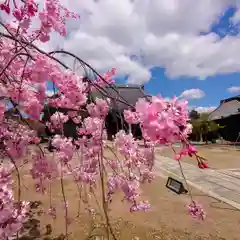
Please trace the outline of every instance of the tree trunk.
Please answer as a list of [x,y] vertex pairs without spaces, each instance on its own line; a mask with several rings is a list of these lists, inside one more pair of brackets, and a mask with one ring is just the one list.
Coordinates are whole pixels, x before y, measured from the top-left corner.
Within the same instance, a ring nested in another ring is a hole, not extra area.
[[203,136],[201,131],[200,134],[200,142],[203,142]]

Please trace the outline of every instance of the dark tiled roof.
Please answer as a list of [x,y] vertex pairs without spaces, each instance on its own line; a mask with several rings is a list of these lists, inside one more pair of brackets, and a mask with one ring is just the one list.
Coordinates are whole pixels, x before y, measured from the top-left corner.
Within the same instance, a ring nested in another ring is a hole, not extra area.
[[29,129],[37,131],[39,134],[44,135],[45,133],[45,125],[39,121],[30,119],[28,118],[20,118],[20,116],[14,108],[12,108],[4,112],[5,118],[10,119],[14,121],[19,124],[24,125],[29,127]]
[[214,111],[209,114],[209,118],[212,120],[215,120],[225,118],[233,115],[237,115],[240,114],[240,95],[234,97],[226,99],[220,101],[220,103],[219,107],[214,110]]
[[15,119],[19,119],[20,118],[19,114],[18,114],[16,109],[15,108],[11,108],[9,109],[4,112],[4,116],[7,118]]
[[229,98],[221,100],[220,103],[221,104],[225,102],[227,102],[235,100],[240,101],[240,95],[239,95]]
[[[149,96],[144,92],[144,88],[143,86],[135,85],[110,85],[108,86],[98,90],[93,90],[90,95],[90,98],[94,99],[98,98],[102,98],[104,99],[109,98],[111,101],[111,108],[115,110],[123,110],[128,108],[132,108],[130,107],[135,105],[139,98],[148,98],[148,100],[150,96]],[[69,110],[69,109],[62,108],[60,109],[59,107],[59,111],[65,112]],[[59,94],[55,94],[49,98],[57,98]],[[47,109],[47,105],[46,104],[45,109]]]
[[106,94],[111,101],[111,107],[116,110],[122,110],[130,108],[130,105],[134,107],[139,98],[144,98],[148,95],[144,92],[143,87],[134,85],[117,85],[112,87],[110,86],[106,87],[102,90],[96,90],[91,93],[93,99],[100,98],[106,98]]

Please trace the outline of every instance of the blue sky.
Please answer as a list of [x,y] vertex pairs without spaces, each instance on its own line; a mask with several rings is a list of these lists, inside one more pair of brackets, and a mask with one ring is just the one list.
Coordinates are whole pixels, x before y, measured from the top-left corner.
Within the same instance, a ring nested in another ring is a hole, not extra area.
[[[153,77],[145,86],[146,92],[155,95],[160,93],[164,97],[169,97],[178,96],[184,91],[188,89],[200,89],[204,91],[206,95],[202,99],[189,100],[189,104],[196,106],[207,106],[205,107],[214,106],[218,106],[221,99],[228,98],[235,95],[234,93],[232,94],[227,91],[227,88],[234,86],[239,85],[240,79],[240,74],[236,73],[224,75],[219,75],[212,77],[210,77],[204,80],[200,80],[197,78],[184,78],[184,77],[172,80],[167,77],[164,73],[164,70],[160,68],[155,68],[157,69],[152,69]],[[161,81],[157,80],[161,78]]]
[[[190,106],[197,109],[199,108],[204,110],[210,108],[210,111],[215,107],[219,106],[220,100],[232,97],[238,95],[240,95],[240,91],[230,92],[226,90],[234,86],[240,86],[240,73],[222,74],[210,77],[208,77],[204,80],[200,80],[196,77],[184,77],[173,79],[167,77],[163,68],[158,67],[151,69],[152,77],[150,81],[145,84],[145,92],[151,95],[155,95],[159,94],[165,98],[170,98],[174,96],[180,96],[182,92],[183,92],[189,89],[201,89],[205,94],[205,96],[199,99],[187,99]],[[126,79],[117,79],[116,83],[122,84],[127,82]]]
[[137,1],[122,0],[118,2],[111,0],[102,0],[98,1],[88,0],[90,1],[76,3],[73,9],[79,11],[81,18],[78,24],[68,23],[69,36],[63,41],[54,39],[52,47],[56,47],[58,41],[58,46],[76,54],[89,63],[101,73],[109,70],[114,66],[117,70],[116,83],[123,83],[144,84],[146,92],[153,95],[160,93],[165,98],[176,96],[186,98],[189,102],[190,108],[195,108],[201,110],[211,110],[219,105],[220,100],[240,94],[240,40],[239,36],[240,22],[240,2],[233,0],[203,0],[199,1],[187,0],[168,0],[154,1],[150,0],[142,1]]
[[[164,69],[159,67],[151,69],[152,77],[150,81],[145,85],[145,91],[150,94],[155,95],[160,94],[164,97],[180,96],[181,93],[188,89],[200,89],[205,92],[205,96],[200,99],[189,99],[189,105],[196,107],[204,106],[205,107],[213,107],[219,105],[220,100],[234,96],[239,94],[240,96],[240,92],[232,93],[226,90],[232,87],[240,85],[240,73],[222,74],[217,75],[201,80],[197,77],[183,77],[172,79],[166,76]],[[224,13],[217,23],[213,24],[211,31],[216,33],[223,38],[229,35],[239,35],[239,29],[235,26],[231,26],[230,19],[234,14],[236,12],[236,8],[228,8]],[[120,82],[125,82],[121,80],[117,80]]]

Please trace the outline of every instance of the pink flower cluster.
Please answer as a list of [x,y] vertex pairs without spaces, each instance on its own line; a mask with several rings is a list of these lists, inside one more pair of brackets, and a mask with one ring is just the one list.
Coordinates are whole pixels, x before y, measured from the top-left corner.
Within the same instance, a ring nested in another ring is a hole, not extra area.
[[75,124],[79,124],[82,122],[82,118],[81,114],[80,116],[78,112],[74,111],[69,111],[67,114],[70,119],[72,119],[72,120]]
[[111,201],[111,196],[118,190],[122,191],[124,195],[124,200],[127,200],[130,204],[130,211],[147,210],[150,206],[147,201],[138,201],[139,194],[140,190],[139,188],[141,183],[148,181],[149,183],[153,178],[152,174],[153,158],[154,158],[153,151],[150,147],[139,148],[137,143],[133,138],[132,134],[126,134],[123,130],[118,132],[116,136],[115,141],[116,150],[122,155],[123,159],[116,159],[116,163],[109,161],[109,165],[113,173],[109,175],[108,182],[108,197]]
[[15,160],[19,159],[23,157],[27,154],[27,149],[29,144],[33,138],[35,133],[28,128],[27,126],[21,125],[20,125],[16,122],[12,120],[8,120],[4,118],[4,120],[0,125],[0,137],[2,141],[3,145],[3,150],[4,155],[10,157]]
[[175,153],[174,159],[178,161],[183,157],[185,156],[189,156],[190,157],[195,156],[198,164],[198,166],[200,169],[204,169],[208,168],[208,165],[206,161],[202,158],[197,155],[197,151],[195,147],[189,144],[184,144],[181,150],[180,149],[180,153],[176,154]]
[[66,25],[65,25],[67,18],[76,18],[80,17],[78,15],[68,11],[66,8],[61,5],[59,0],[45,0],[45,9],[41,12],[39,14],[39,18],[41,21],[41,27],[39,32],[40,34],[40,39],[42,42],[46,42],[50,40],[50,34],[52,30],[53,29],[61,35],[66,37]]
[[[115,81],[114,82],[113,77],[116,73],[116,69],[114,68],[112,68],[112,70],[104,74],[102,78],[98,77],[95,82],[95,84],[99,87],[103,87],[109,84],[113,84]],[[91,89],[94,90],[95,88],[95,86],[92,86]]]
[[[34,38],[39,40],[44,43],[50,40],[50,33],[54,31],[59,33],[60,35],[65,36],[66,34],[66,20],[70,18],[76,19],[79,18],[79,15],[69,11],[68,9],[61,5],[59,0],[45,0],[40,4],[37,4],[35,0],[19,1],[13,0],[11,4],[11,0],[5,0],[5,2],[0,4],[0,10],[4,11],[6,14],[10,14],[12,11],[12,14],[18,22],[19,29],[22,34],[28,34],[30,37],[30,39]],[[33,17],[35,17],[37,16],[41,23],[40,29],[36,30],[31,34],[29,34],[29,27]],[[43,5],[44,6],[42,10],[39,9],[39,5]],[[10,5],[13,5],[12,10]]]
[[4,118],[5,106],[4,104],[0,104],[0,122],[3,122]]
[[28,209],[29,203],[25,201],[20,202],[16,202],[13,197],[12,182],[11,169],[3,166],[0,166],[0,239],[6,240],[13,235],[22,228]]
[[87,109],[89,114],[90,114],[91,117],[96,117],[104,119],[107,115],[109,111],[109,105],[110,101],[108,99],[107,101],[102,99],[97,98],[95,101],[95,103],[91,103],[87,105]]
[[[187,143],[187,139],[192,127],[188,122],[188,115],[187,102],[174,98],[168,102],[159,96],[140,99],[132,109],[124,111],[124,119],[129,124],[139,124],[145,143],[144,147],[140,146],[132,134],[120,129],[114,137],[114,157],[110,158],[105,156],[105,150],[110,148],[107,139],[105,120],[110,110],[110,100],[97,98],[92,104],[88,102],[90,93],[114,82],[113,77],[116,73],[115,68],[94,80],[75,74],[70,68],[64,69],[65,64],[37,47],[39,41],[45,43],[49,41],[52,31],[66,37],[66,19],[76,19],[78,15],[70,12],[57,0],[45,0],[43,6],[38,4],[33,0],[20,1],[14,0],[7,0],[0,5],[0,10],[15,17],[15,23],[3,23],[8,31],[0,40],[0,61],[1,65],[0,84],[1,96],[10,101],[17,110],[18,115],[23,111],[29,119],[39,121],[43,110],[46,103],[58,110],[45,124],[57,134],[50,140],[54,150],[53,156],[29,145],[33,143],[40,143],[35,131],[31,131],[27,125],[23,126],[23,122],[19,116],[12,120],[7,119],[5,115],[6,108],[5,104],[0,104],[0,135],[2,154],[4,158],[9,157],[18,167],[20,160],[31,153],[32,159],[31,176],[36,182],[36,191],[47,192],[45,183],[54,180],[58,177],[66,177],[72,174],[76,182],[92,188],[98,187],[97,181],[107,179],[107,191],[104,195],[110,203],[113,193],[119,191],[123,192],[124,200],[129,203],[131,212],[150,209],[149,203],[140,199],[141,184],[153,181],[154,153],[154,147],[159,144],[171,144],[177,142],[183,142],[183,148],[175,155],[175,159],[180,160],[184,155],[196,156],[196,149]],[[0,238],[5,239],[15,233],[21,228],[27,209],[27,203],[16,204],[12,195],[11,175],[0,164]],[[74,139],[64,136],[63,126],[69,119],[77,124],[77,133]],[[53,83],[57,93],[54,97],[49,99],[46,95],[46,84],[47,80]],[[202,209],[193,202],[189,206],[190,213],[194,216],[203,216]],[[30,26],[34,16],[40,21],[40,28],[31,31]],[[201,158],[197,157],[199,168],[206,168],[207,164]],[[48,212],[55,217],[57,210],[51,205]],[[69,109],[66,114],[61,113],[59,108],[65,108]],[[67,213],[67,205],[64,199],[64,207]],[[70,217],[66,215],[66,221],[69,222]]]
[[72,143],[72,139],[70,138],[66,138],[59,135],[55,135],[55,136],[52,141],[52,145],[57,149],[57,155],[60,161],[64,163],[64,164],[69,162],[72,158],[73,157],[74,147]]
[[63,127],[63,124],[67,122],[69,118],[69,116],[57,111],[58,112],[56,112],[50,117],[51,123],[54,129],[61,129],[62,131]]
[[[35,16],[35,15],[37,12],[38,11],[36,3],[35,4],[34,0],[29,0],[31,1],[22,2],[25,4],[17,5],[16,1],[13,1],[14,8],[12,11],[13,16],[19,21],[21,21],[29,18]],[[8,14],[10,14],[11,9],[10,8],[10,0],[6,0],[4,3],[0,4],[0,9],[4,11]]]
[[180,153],[175,155],[175,160],[179,161],[183,156],[187,156],[187,155],[191,157],[195,154],[197,153],[197,151],[195,147],[191,145],[186,145],[188,146],[183,146],[183,147],[180,151]]
[[86,104],[87,98],[86,90],[87,88],[87,84],[83,82],[83,78],[76,75],[71,71],[69,70],[62,72],[60,68],[56,66],[54,68],[49,71],[51,71],[49,75],[51,76],[50,80],[55,84],[58,90],[61,94],[58,98],[52,99],[50,103],[55,106],[60,107],[79,110],[82,106]]
[[182,101],[175,98],[169,101],[166,101],[160,97],[154,96],[150,99],[141,99],[137,102],[136,107],[136,113],[138,117],[138,121],[140,122],[144,138],[147,140],[153,141],[161,143],[172,143],[181,140],[185,137],[186,139],[189,132],[184,130],[188,127],[188,117],[187,102],[182,100]]
[[58,167],[57,163],[52,159],[47,158],[49,157],[44,156],[40,153],[34,153],[32,156],[32,160],[33,160],[32,164],[32,168],[30,170],[32,177],[32,178],[36,180],[37,179],[38,181],[35,186],[37,191],[45,192],[46,188],[44,184],[46,180],[53,180],[57,178],[59,174]]
[[189,212],[193,217],[197,219],[204,220],[206,216],[206,214],[203,209],[201,205],[196,203],[197,202],[193,201],[187,206]]
[[130,110],[124,110],[124,118],[128,124],[137,124],[138,122],[138,115],[137,113]]

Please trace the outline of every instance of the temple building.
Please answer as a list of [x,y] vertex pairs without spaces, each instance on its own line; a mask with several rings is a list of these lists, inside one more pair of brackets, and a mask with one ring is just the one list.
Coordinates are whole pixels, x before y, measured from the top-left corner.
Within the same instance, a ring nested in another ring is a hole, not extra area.
[[26,117],[20,116],[20,115],[16,110],[15,108],[10,108],[4,112],[4,116],[6,119],[10,119],[18,124],[19,124],[23,125],[27,127],[31,130],[34,130],[39,138],[42,139],[46,137],[47,137],[47,135],[45,129],[45,125],[39,121],[30,119],[29,118],[25,116]]
[[[92,91],[89,95],[89,101],[93,101],[97,98],[102,98],[104,99],[109,98],[111,102],[110,109],[109,113],[106,118],[106,128],[109,140],[112,140],[112,137],[121,129],[128,131],[128,124],[124,121],[123,114],[124,109],[131,109],[131,106],[135,106],[135,105],[139,98],[144,98],[148,97],[144,90],[144,86],[134,85],[118,85],[114,86],[110,85],[100,90],[96,90]],[[77,130],[76,132],[77,125],[71,120],[70,120],[64,124],[64,135],[68,137],[77,137]],[[55,113],[57,109],[49,106],[45,106],[42,122],[49,121],[51,115]],[[131,131],[136,138],[141,138],[141,131],[139,125],[132,125]],[[57,110],[66,114],[69,110],[69,109],[60,108]],[[86,113],[85,116],[83,111],[82,113],[78,113],[83,117],[86,117]],[[48,135],[52,135],[48,129],[46,129]]]
[[218,124],[222,126],[224,126],[225,127],[219,130],[220,134],[223,138],[225,140],[233,142],[240,141],[240,95],[234,97],[226,99],[220,101],[220,105],[214,111],[210,113],[209,118],[209,119],[214,121]]

